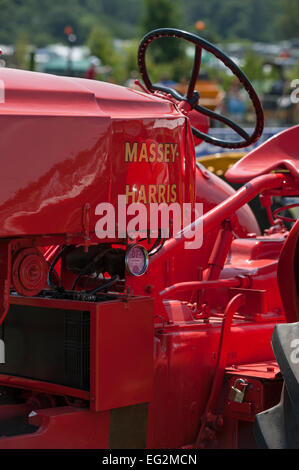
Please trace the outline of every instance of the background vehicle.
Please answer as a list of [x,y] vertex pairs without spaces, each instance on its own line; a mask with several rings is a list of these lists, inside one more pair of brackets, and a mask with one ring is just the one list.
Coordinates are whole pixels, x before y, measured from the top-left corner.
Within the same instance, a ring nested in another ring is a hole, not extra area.
[[[2,174],[0,220],[1,337],[5,344],[6,363],[0,366],[0,448],[231,448],[254,447],[253,424],[256,414],[279,402],[282,379],[271,349],[270,339],[275,325],[294,318],[282,303],[277,278],[277,267],[288,233],[281,220],[271,214],[271,197],[298,196],[297,146],[299,126],[291,128],[252,151],[228,170],[226,176],[230,182],[244,185],[237,191],[195,161],[194,145],[202,139],[225,148],[243,148],[256,141],[263,131],[263,111],[255,91],[240,69],[216,47],[199,37],[179,30],[162,29],[148,33],[139,44],[138,61],[145,93],[105,83],[4,69],[0,75],[5,87],[5,102],[0,105]],[[140,239],[123,238],[118,218],[117,230],[99,240],[99,204],[105,202],[117,207],[119,195],[126,195],[126,202],[151,203],[202,203],[204,214],[184,229],[180,238],[163,239],[163,220],[154,239],[148,232]],[[256,124],[252,136],[227,118],[198,105],[194,88],[199,71],[202,48],[208,50],[230,68],[248,92],[256,113]],[[165,37],[178,37],[195,45],[195,58],[186,97],[172,89],[152,84],[145,63],[146,50],[152,41]],[[210,116],[233,128],[242,140],[230,142],[215,139],[207,134]],[[262,235],[256,220],[247,203],[259,194],[269,217],[269,229]],[[185,249],[188,233],[203,226],[203,245],[196,249]]]

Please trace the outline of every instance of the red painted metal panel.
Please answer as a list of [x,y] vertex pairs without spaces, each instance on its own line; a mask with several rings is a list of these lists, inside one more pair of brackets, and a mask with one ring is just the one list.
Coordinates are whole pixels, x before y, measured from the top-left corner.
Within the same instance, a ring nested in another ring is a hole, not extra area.
[[109,436],[110,416],[110,412],[98,413],[93,413],[87,410],[78,409],[70,407],[63,407],[40,410],[34,412],[29,419],[30,424],[37,426],[38,430],[34,433],[11,437],[4,437],[0,438],[0,449],[99,449],[108,448]]
[[[90,204],[90,232],[94,232],[96,223],[95,208],[101,202],[112,203],[116,208],[118,195],[124,195],[129,192],[139,194],[140,187],[144,185],[148,203],[151,184],[157,202],[165,202],[165,194],[173,198],[172,202],[194,202],[195,158],[192,167],[186,159],[186,117],[169,101],[110,84],[6,69],[0,71],[5,88],[5,102],[1,104],[0,113],[1,136],[0,149],[0,161],[2,169],[2,184],[0,190],[0,237],[31,235],[79,234],[83,232],[82,217],[85,204]],[[126,144],[137,145],[136,161],[126,161]],[[141,145],[149,153],[140,157]]]
[[94,369],[90,372],[93,377],[95,390],[90,390],[95,399],[93,409],[100,411],[151,401],[153,392],[153,327],[154,315],[152,299],[132,300],[125,302],[119,302],[115,304],[107,304],[103,307],[99,304],[93,320],[91,331],[95,336],[94,343],[96,347]]
[[[187,324],[183,328],[179,323],[156,331],[155,358],[154,398],[150,406],[148,447],[161,448],[177,448],[194,443],[199,430],[200,420],[209,395],[216,365],[222,321],[221,319],[210,319],[210,321],[199,321]],[[275,323],[268,323],[256,324],[252,322],[233,319],[227,356],[227,366],[245,364],[249,362],[273,361],[273,354],[270,341]]]
[[5,386],[24,389],[38,392],[42,392],[50,394],[67,396],[76,397],[85,400],[89,400],[90,394],[86,391],[57,384],[36,380],[31,379],[22,377],[10,376],[11,375],[0,374],[0,384]]

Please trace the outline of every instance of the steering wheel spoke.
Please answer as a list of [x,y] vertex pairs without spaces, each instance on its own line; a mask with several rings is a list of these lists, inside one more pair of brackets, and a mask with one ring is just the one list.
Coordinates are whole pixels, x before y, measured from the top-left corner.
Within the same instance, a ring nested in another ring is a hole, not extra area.
[[[138,66],[146,87],[150,92],[161,91],[170,95],[178,101],[188,101],[195,110],[210,117],[211,118],[221,122],[236,132],[242,139],[241,141],[233,142],[218,139],[202,132],[197,129],[192,127],[193,134],[205,141],[212,144],[226,148],[241,148],[246,147],[256,142],[262,134],[264,126],[264,116],[262,106],[258,97],[252,85],[249,80],[239,67],[225,54],[219,49],[204,39],[200,37],[190,33],[176,29],[168,28],[163,28],[149,32],[140,42],[138,53]],[[247,132],[236,123],[224,116],[201,106],[195,102],[197,99],[195,89],[196,82],[199,74],[203,49],[214,55],[218,59],[235,75],[246,90],[255,110],[256,118],[256,125],[253,133],[249,136]],[[153,41],[162,37],[175,38],[181,38],[195,45],[195,51],[193,67],[189,82],[186,96],[183,96],[172,88],[161,85],[153,85],[148,74],[145,59],[145,54],[148,47]]]
[[191,76],[188,87],[187,94],[186,96],[188,101],[192,100],[194,92],[200,69],[201,63],[202,52],[202,48],[196,44],[195,48],[195,52],[193,68]]
[[228,118],[224,116],[214,112],[206,108],[199,105],[196,105],[194,109],[203,114],[226,125],[235,131],[237,134],[245,139],[249,139],[250,137],[248,133],[242,128],[237,124]]

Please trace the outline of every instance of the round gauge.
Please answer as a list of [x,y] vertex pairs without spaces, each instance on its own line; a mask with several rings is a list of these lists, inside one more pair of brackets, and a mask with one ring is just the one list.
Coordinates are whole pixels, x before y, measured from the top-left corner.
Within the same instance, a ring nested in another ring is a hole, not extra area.
[[126,268],[129,274],[136,276],[140,276],[144,274],[148,268],[149,260],[148,252],[142,245],[132,244],[127,249],[125,258]]

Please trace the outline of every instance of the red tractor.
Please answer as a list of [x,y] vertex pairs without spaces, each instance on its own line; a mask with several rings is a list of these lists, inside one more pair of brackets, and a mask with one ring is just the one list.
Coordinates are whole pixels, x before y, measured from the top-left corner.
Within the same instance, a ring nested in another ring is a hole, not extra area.
[[[288,232],[279,211],[271,213],[272,196],[299,196],[299,125],[289,129],[253,150],[226,172],[227,181],[243,184],[238,191],[196,162],[194,146],[202,140],[227,148],[242,148],[258,140],[263,130],[263,110],[254,88],[236,64],[215,46],[195,35],[175,29],[160,29],[145,35],[139,47],[138,62],[144,85],[144,92],[95,81],[5,69],[0,70],[1,101],[0,110],[2,183],[0,193],[0,448],[5,449],[232,448],[263,446],[291,447],[285,417],[298,402],[296,383],[297,346],[296,327],[286,324],[298,321],[298,223]],[[204,49],[213,54],[234,73],[248,93],[256,114],[256,124],[252,135],[227,118],[201,106],[199,94],[194,90]],[[148,75],[145,58],[147,48],[156,38],[177,37],[195,45],[195,58],[186,96],[164,86],[153,85]],[[241,141],[223,142],[208,135],[209,117],[231,127],[240,137]],[[258,195],[269,217],[269,228],[262,234],[248,203]],[[271,336],[277,324],[273,342],[279,366],[271,349]],[[286,384],[279,406],[284,377]],[[293,363],[285,348],[290,347]],[[295,414],[290,422],[293,430]]]

